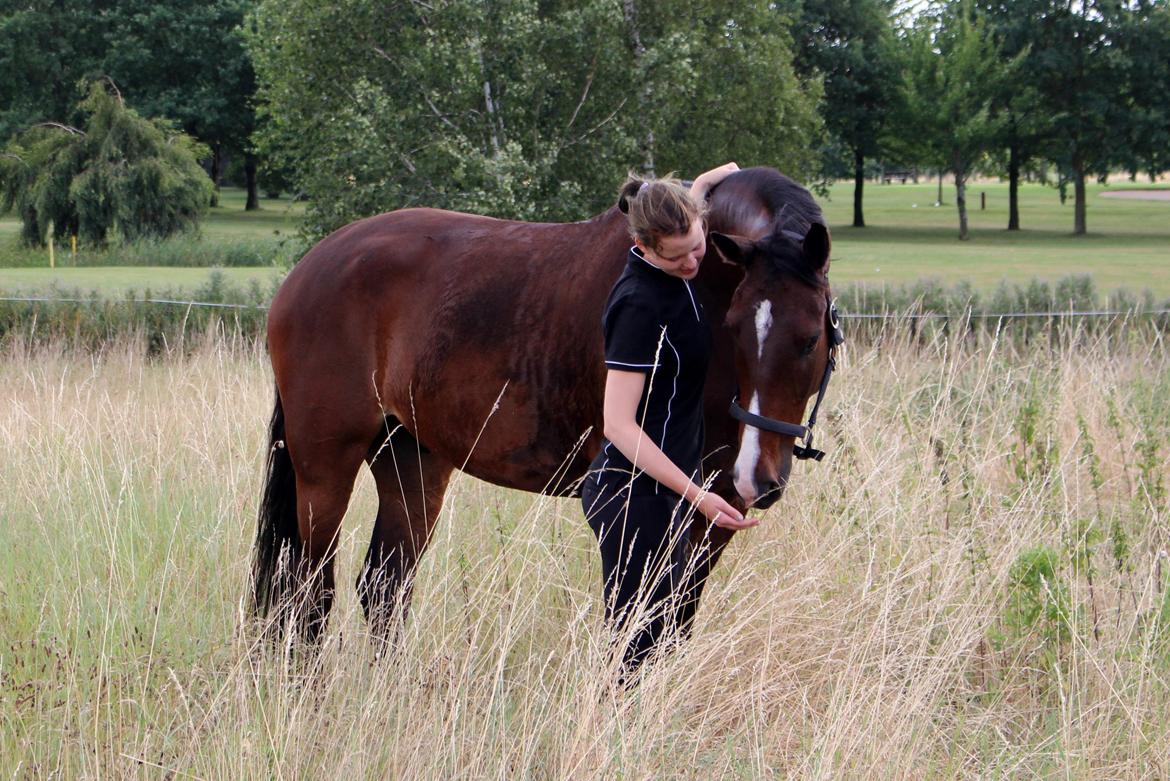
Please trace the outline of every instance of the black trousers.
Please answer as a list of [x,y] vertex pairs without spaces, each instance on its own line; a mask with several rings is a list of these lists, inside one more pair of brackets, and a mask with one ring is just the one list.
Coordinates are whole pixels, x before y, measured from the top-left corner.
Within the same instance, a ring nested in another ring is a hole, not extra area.
[[631,672],[644,662],[661,640],[677,629],[678,615],[687,591],[686,552],[687,516],[691,506],[674,493],[662,488],[661,494],[629,495],[628,480],[600,480],[592,476],[585,480],[582,490],[582,502],[587,521],[597,537],[600,548],[607,623],[620,634],[635,625],[636,630],[622,656],[626,671]]

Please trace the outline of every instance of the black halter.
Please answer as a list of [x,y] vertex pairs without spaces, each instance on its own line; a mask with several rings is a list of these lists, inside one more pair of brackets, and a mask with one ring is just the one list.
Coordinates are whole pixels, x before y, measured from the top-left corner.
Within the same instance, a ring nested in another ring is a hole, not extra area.
[[738,405],[738,397],[732,401],[729,410],[732,417],[748,426],[775,433],[796,438],[799,443],[794,443],[793,454],[799,460],[811,459],[821,461],[825,452],[812,448],[813,434],[812,429],[816,422],[818,411],[827,390],[831,375],[835,368],[835,349],[845,341],[836,306],[830,299],[827,312],[828,326],[831,341],[827,363],[807,426],[780,421],[748,412]]

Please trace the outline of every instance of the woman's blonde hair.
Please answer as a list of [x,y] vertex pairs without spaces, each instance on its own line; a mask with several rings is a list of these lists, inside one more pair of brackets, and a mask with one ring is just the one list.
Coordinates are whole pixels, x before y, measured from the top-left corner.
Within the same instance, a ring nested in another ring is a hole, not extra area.
[[671,173],[661,179],[645,179],[632,173],[619,190],[617,206],[627,217],[631,237],[656,250],[659,240],[665,236],[686,234],[695,220],[704,218],[705,206],[694,199],[686,186]]

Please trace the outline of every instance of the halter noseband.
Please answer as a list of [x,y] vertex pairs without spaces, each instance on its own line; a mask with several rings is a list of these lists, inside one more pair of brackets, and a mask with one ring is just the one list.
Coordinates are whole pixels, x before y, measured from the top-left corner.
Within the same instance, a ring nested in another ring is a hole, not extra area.
[[800,442],[794,444],[793,453],[796,458],[802,460],[810,459],[821,461],[825,452],[812,448],[813,436],[812,429],[816,422],[818,411],[827,390],[828,384],[835,367],[835,349],[845,341],[835,303],[830,299],[828,303],[827,316],[831,341],[827,363],[807,426],[780,421],[749,412],[737,404],[738,398],[732,400],[729,411],[731,416],[745,425],[785,436],[792,436]]

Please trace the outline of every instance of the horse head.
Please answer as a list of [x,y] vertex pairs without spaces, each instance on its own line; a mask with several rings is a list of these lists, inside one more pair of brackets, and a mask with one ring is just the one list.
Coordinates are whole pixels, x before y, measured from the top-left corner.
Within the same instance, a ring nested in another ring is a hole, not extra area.
[[778,219],[770,232],[757,239],[712,232],[709,240],[724,260],[741,268],[742,276],[732,295],[724,324],[734,339],[735,377],[738,388],[738,405],[733,405],[733,413],[740,422],[737,451],[731,476],[737,493],[748,506],[767,508],[780,498],[790,478],[793,456],[819,458],[819,452],[812,450],[809,429],[801,425],[809,398],[822,394],[831,368],[833,349],[842,338],[832,307],[828,277],[830,238],[827,228],[820,222],[810,223],[803,234],[782,227]]

